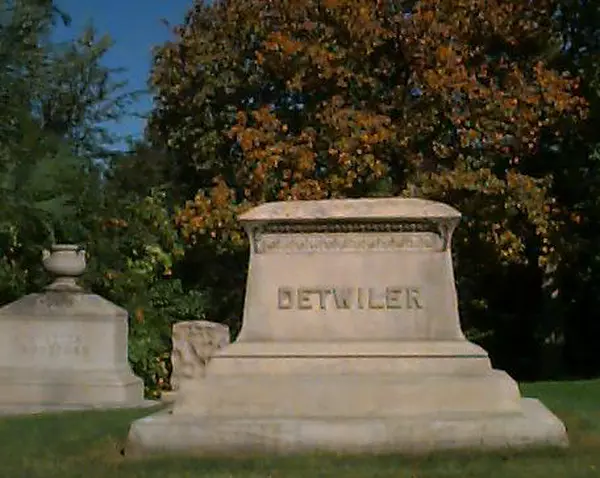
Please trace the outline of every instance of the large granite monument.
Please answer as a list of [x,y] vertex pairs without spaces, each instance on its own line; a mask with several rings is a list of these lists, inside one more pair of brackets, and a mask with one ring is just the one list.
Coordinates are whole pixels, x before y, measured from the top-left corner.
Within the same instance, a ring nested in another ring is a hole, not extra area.
[[460,326],[450,244],[461,213],[444,204],[424,200],[395,198],[268,203],[251,210],[240,218],[249,236],[251,251],[242,330],[236,342],[223,348],[214,348],[211,361],[196,360],[197,374],[178,393],[171,409],[134,422],[130,429],[127,453],[190,452],[205,454],[232,454],[242,452],[277,453],[316,451],[355,452],[409,452],[468,447],[479,448],[523,447],[540,445],[567,446],[567,437],[563,424],[537,400],[521,398],[517,383],[502,371],[492,369],[487,352],[465,339]]
[[149,406],[155,403],[144,400],[142,380],[134,375],[129,367],[127,346],[128,332],[128,312],[97,295],[86,293],[75,281],[85,270],[85,251],[74,245],[55,245],[51,252],[45,252],[44,266],[58,277],[44,292],[31,294],[0,308],[0,413],[29,413],[41,411]]

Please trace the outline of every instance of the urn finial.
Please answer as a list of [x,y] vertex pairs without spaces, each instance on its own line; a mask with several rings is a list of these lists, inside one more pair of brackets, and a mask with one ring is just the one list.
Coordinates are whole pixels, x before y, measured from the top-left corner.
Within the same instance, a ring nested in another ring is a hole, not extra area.
[[82,275],[86,267],[85,251],[81,246],[68,244],[57,244],[52,246],[50,251],[46,250],[42,251],[42,261],[45,269],[56,276],[54,282],[47,286],[44,290],[51,291],[80,292],[84,289],[75,283],[77,278]]

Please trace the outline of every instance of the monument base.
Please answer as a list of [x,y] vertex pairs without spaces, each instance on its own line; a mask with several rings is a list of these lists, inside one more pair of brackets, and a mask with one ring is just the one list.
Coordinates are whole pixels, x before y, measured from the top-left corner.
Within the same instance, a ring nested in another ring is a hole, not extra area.
[[152,400],[143,400],[137,403],[100,403],[78,404],[43,404],[21,405],[14,405],[9,404],[0,406],[0,416],[35,415],[68,412],[99,411],[139,409],[145,409],[158,406],[162,403]]
[[308,418],[273,419],[213,418],[179,414],[163,411],[133,422],[129,432],[126,455],[139,456],[161,453],[175,453],[216,456],[244,454],[286,454],[320,452],[377,454],[382,453],[424,453],[435,451],[458,449],[492,450],[497,449],[522,449],[536,447],[567,447],[568,441],[564,425],[538,399],[521,399],[521,412],[508,414],[440,414],[413,417],[347,418],[326,419]]
[[2,384],[2,394],[0,398],[0,414],[23,414],[70,410],[129,408],[156,406],[157,402],[143,399],[143,383],[141,379],[132,374],[130,370],[33,370],[13,368],[1,368],[0,373],[0,380]]
[[318,451],[352,453],[423,452],[456,448],[489,448],[541,446],[567,446],[568,442],[564,424],[538,401],[521,398],[518,384],[504,372],[492,369],[487,353],[478,346],[465,340],[420,342],[288,343],[278,344],[237,342],[215,353],[204,376],[182,381],[171,409],[134,422],[130,427],[128,453],[184,452],[196,454],[281,453],[301,453]]

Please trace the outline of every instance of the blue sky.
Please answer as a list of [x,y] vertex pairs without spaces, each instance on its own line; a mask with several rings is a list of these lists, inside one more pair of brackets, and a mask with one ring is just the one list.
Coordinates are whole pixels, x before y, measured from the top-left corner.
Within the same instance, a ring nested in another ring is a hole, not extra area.
[[[55,3],[72,17],[72,24],[68,28],[60,27],[55,36],[57,40],[62,41],[78,35],[87,24],[91,21],[99,34],[109,34],[115,43],[112,51],[107,54],[105,64],[111,67],[128,69],[124,76],[129,82],[129,87],[134,90],[146,88],[151,62],[151,48],[171,38],[169,30],[160,20],[165,19],[174,25],[182,22],[186,12],[193,4],[193,0],[57,0]],[[116,133],[138,137],[143,133],[145,120],[136,118],[131,118],[111,127]],[[142,112],[148,111],[151,106],[151,97],[144,97],[135,108]]]

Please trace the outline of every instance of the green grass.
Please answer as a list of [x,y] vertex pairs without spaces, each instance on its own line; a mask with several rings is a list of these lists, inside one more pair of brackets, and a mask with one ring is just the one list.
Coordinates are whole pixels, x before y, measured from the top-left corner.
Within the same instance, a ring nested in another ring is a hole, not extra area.
[[184,478],[188,477],[221,478],[237,477],[254,478],[316,478],[320,477],[345,478],[380,478],[384,477],[415,478],[419,477],[552,478],[600,477],[600,380],[594,381],[543,383],[522,385],[524,395],[539,397],[566,422],[572,446],[566,451],[546,450],[532,451],[519,454],[505,453],[449,453],[417,457],[405,457],[394,455],[372,457],[312,456],[222,459],[156,458],[145,460],[126,459],[120,454],[129,424],[134,419],[146,415],[149,411],[75,412],[24,417],[9,417],[0,419],[0,478],[101,478]]

